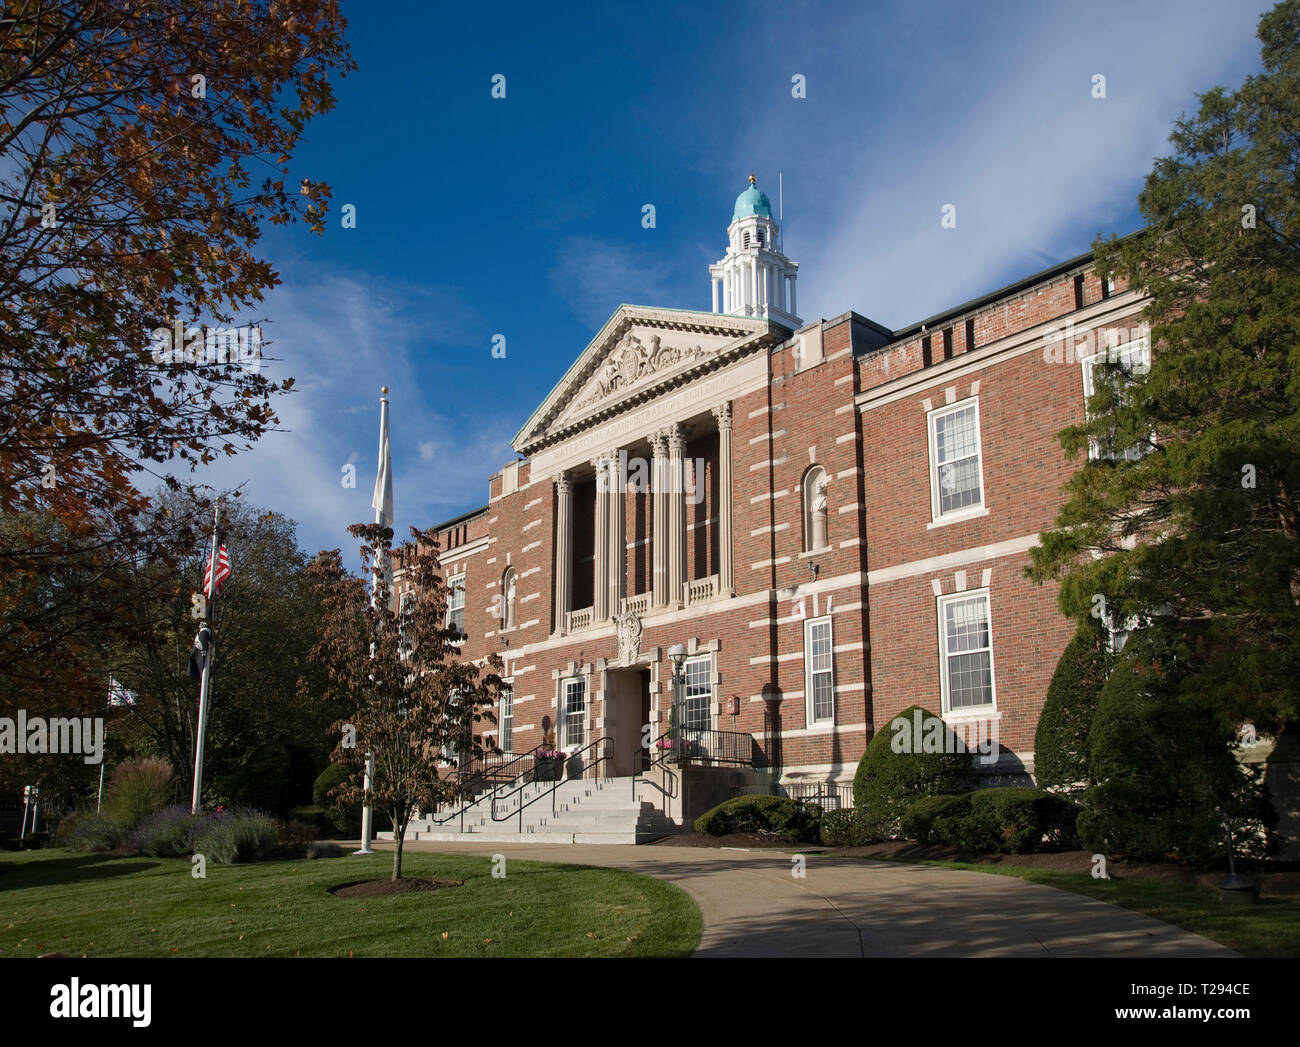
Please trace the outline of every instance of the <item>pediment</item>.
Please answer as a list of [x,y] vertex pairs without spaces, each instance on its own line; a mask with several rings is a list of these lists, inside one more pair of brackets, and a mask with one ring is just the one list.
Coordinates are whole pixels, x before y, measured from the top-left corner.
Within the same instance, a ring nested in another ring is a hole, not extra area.
[[768,320],[680,310],[658,310],[625,305],[616,312],[514,439],[514,448],[522,454],[582,428],[587,423],[607,417],[677,385],[697,372],[704,373],[734,358],[764,348],[784,338],[789,332]]

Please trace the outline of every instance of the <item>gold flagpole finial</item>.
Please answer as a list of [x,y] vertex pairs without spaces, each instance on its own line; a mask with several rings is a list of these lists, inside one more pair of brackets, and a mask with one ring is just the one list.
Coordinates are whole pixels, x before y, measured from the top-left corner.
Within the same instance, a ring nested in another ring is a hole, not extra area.
[[755,175],[751,173],[748,177],[748,180],[751,186],[756,185],[756,179]]
[[381,394],[387,395],[389,389],[386,385],[381,387]]

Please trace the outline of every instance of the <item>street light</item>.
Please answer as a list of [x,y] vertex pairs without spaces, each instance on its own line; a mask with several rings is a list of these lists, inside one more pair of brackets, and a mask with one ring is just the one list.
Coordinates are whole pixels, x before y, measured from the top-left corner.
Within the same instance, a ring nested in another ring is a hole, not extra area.
[[[681,705],[681,691],[684,680],[683,669],[687,654],[686,648],[683,644],[679,643],[672,646],[667,653],[673,665],[672,682],[672,707],[670,713],[669,733],[670,747],[678,740],[674,737],[682,714]],[[680,745],[679,751],[674,757],[674,762],[680,758]]]

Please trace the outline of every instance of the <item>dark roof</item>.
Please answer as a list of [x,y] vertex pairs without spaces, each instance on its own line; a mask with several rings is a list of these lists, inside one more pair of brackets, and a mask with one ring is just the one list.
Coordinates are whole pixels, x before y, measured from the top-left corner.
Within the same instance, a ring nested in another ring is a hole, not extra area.
[[1053,266],[998,289],[893,332],[894,341],[902,340],[936,327],[941,327],[948,321],[1004,298],[1012,296],[1041,283],[1047,282],[1072,270],[1084,267],[1093,259],[1093,253],[1089,252]]
[[456,526],[482,514],[488,511],[489,506],[485,505],[445,521],[434,526],[431,530],[438,531],[442,531]]
[[[948,321],[1004,298],[1012,296],[1030,288],[1037,284],[1049,281],[1073,270],[1085,267],[1094,260],[1094,252],[1089,251],[971,300],[893,332],[894,341],[906,339],[922,332],[922,328],[929,329],[942,326]],[[1144,227],[1118,238],[1120,242],[1141,236],[1147,231]]]

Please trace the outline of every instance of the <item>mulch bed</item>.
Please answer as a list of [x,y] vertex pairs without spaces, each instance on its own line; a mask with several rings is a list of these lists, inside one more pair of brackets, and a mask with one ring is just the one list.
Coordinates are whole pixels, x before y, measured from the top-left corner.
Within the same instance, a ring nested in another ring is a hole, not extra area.
[[[724,847],[779,849],[790,852],[809,853],[818,852],[833,856],[906,861],[954,861],[978,865],[1005,866],[1071,873],[1090,873],[1093,867],[1092,853],[1082,850],[1011,855],[969,854],[948,845],[931,845],[902,840],[888,841],[865,846],[839,848],[793,844],[779,836],[755,833],[737,833],[719,837],[696,833],[681,833],[655,842],[654,846],[719,848]],[[1112,879],[1141,879],[1213,887],[1225,878],[1226,870],[1203,872],[1173,864],[1109,861],[1106,870]],[[1295,863],[1278,863],[1279,868],[1263,873],[1261,897],[1300,897],[1300,869],[1294,868]]]
[[348,883],[329,889],[329,893],[341,898],[371,898],[463,886],[463,881],[458,880],[403,877],[397,880],[389,879],[380,879]]

